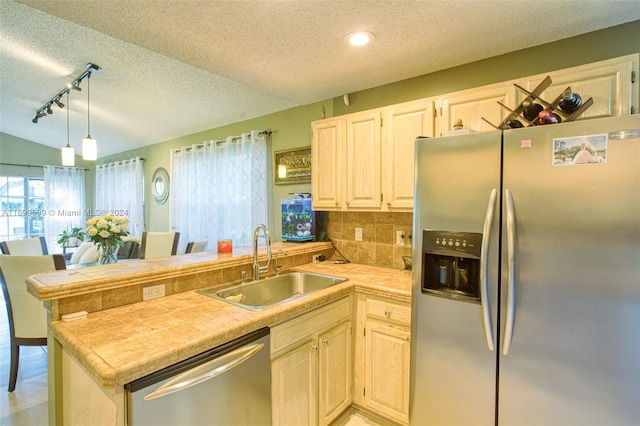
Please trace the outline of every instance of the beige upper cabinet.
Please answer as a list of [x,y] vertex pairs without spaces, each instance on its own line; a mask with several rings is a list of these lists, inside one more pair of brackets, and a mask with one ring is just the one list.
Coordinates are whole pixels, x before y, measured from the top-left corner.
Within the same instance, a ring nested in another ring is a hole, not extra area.
[[384,133],[383,144],[383,161],[382,165],[383,187],[383,209],[390,211],[412,211],[413,207],[414,177],[414,159],[415,139],[420,136],[432,137],[434,133],[434,110],[432,101],[425,99],[417,101],[404,103],[388,107],[384,109],[382,129]]
[[343,184],[342,180],[343,164],[344,126],[344,119],[337,118],[312,122],[312,166],[311,171],[312,178],[311,186],[313,210],[332,210],[341,209]]
[[510,83],[501,83],[455,93],[441,98],[436,103],[437,118],[436,123],[436,136],[445,136],[447,132],[453,130],[456,120],[460,119],[465,129],[475,132],[495,131],[495,127],[483,120],[484,118],[495,125],[499,125],[509,112],[498,104],[499,102],[507,106],[515,105],[516,88]]
[[377,211],[381,209],[382,203],[382,180],[381,159],[382,155],[381,146],[381,114],[379,110],[374,110],[348,115],[346,119],[346,134],[345,181],[346,185],[344,206],[349,210],[370,210]]
[[[414,141],[419,136],[433,136],[433,102],[425,99],[347,115],[331,119],[312,122],[312,193],[314,210],[377,211],[411,211],[413,206],[413,177]],[[337,162],[329,163],[334,157]]]
[[[594,99],[593,105],[582,114],[579,119],[612,117],[630,114],[634,105],[636,113],[638,109],[637,89],[634,100],[634,92],[632,88],[632,72],[638,67],[638,55],[636,54],[590,64],[574,67],[531,77],[522,84],[525,89],[531,90],[537,86],[547,75],[551,77],[553,83],[540,95],[545,101],[551,102],[568,87],[581,96],[584,102],[590,97]],[[520,100],[526,95],[522,94]]]

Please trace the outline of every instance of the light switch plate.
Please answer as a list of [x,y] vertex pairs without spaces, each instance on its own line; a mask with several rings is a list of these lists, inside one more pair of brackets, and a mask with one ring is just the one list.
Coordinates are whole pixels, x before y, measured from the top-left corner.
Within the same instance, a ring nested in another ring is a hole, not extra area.
[[355,241],[363,241],[362,228],[355,228]]

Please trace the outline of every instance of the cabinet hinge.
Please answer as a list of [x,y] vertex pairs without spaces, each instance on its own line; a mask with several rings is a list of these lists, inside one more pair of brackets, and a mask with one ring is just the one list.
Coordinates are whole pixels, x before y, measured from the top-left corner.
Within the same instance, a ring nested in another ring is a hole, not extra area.
[[363,388],[363,396],[367,397],[366,396],[366,388]]
[[366,338],[366,328],[367,327],[363,328],[363,334]]
[[635,83],[635,71],[631,71],[631,83]]
[[436,118],[437,118],[437,108],[434,108],[433,111],[433,117]]
[[381,118],[380,121],[381,125],[380,123],[381,127],[383,127],[383,118]]
[[383,201],[383,195],[381,192],[380,199],[382,203]]

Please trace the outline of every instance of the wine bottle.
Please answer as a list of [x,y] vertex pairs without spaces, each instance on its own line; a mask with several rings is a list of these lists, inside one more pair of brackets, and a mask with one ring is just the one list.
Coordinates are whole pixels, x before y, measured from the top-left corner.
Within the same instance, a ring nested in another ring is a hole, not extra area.
[[515,119],[512,120],[508,119],[509,120],[505,120],[504,125],[508,128],[510,129],[521,128],[523,127],[523,125],[519,120]]
[[543,109],[543,106],[539,104],[527,101],[523,103],[523,110],[522,115],[523,113],[524,118],[530,121],[534,120]]
[[558,105],[561,110],[568,114],[570,114],[576,110],[580,107],[582,103],[581,96],[578,94],[573,92],[569,86],[561,95],[561,99]]

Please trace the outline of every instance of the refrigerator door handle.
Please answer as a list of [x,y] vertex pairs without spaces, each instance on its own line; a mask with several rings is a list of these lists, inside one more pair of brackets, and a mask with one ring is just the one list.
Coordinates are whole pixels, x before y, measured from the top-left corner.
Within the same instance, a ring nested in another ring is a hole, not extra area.
[[489,245],[492,237],[491,232],[495,209],[497,194],[495,187],[491,192],[486,212],[483,233],[480,261],[480,275],[481,285],[480,290],[484,332],[488,350],[493,351],[495,346],[491,321],[491,313],[488,296],[488,265]]
[[515,212],[513,197],[510,189],[505,189],[506,213],[506,226],[507,248],[507,283],[508,281],[505,335],[502,350],[503,355],[508,355],[512,340],[515,315],[515,290],[516,268],[516,243],[517,237],[516,233]]

